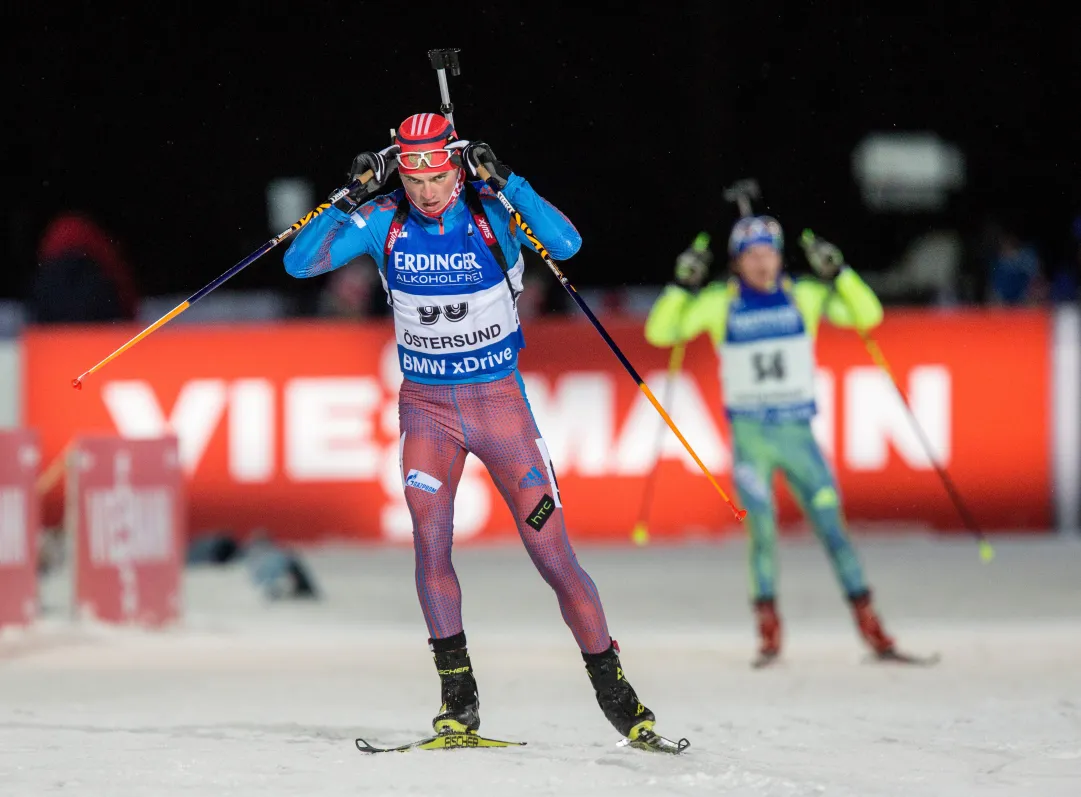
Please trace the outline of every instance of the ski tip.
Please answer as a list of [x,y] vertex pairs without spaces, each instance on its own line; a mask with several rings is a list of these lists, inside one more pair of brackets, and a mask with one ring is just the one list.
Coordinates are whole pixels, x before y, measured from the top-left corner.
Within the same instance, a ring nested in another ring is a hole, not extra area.
[[870,660],[872,663],[889,663],[904,664],[918,666],[932,666],[938,664],[941,660],[941,655],[937,652],[927,655],[919,655],[909,654],[894,650],[883,653],[872,654]]

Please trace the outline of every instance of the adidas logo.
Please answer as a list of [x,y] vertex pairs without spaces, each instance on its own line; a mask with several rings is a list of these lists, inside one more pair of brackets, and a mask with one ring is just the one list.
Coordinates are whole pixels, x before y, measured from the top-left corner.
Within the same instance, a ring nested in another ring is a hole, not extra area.
[[532,467],[522,479],[519,485],[519,489],[546,485],[548,482],[546,476],[536,467]]

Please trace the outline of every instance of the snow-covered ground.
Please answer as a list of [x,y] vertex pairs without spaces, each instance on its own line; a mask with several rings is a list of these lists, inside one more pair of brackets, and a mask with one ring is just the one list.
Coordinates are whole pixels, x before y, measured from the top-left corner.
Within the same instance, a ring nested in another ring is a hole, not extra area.
[[981,565],[972,541],[913,537],[858,540],[887,628],[913,652],[941,651],[944,660],[932,669],[866,663],[822,551],[808,539],[782,545],[781,600],[788,633],[785,663],[767,672],[749,669],[754,640],[747,602],[743,543],[626,549],[579,547],[579,559],[598,583],[629,679],[658,717],[658,730],[693,744],[680,758],[622,749],[597,707],[579,656],[551,595],[520,548],[462,548],[455,556],[465,595],[466,628],[480,685],[484,733],[529,741],[523,748],[367,756],[353,748],[357,735],[379,743],[400,743],[425,734],[438,703],[438,685],[414,591],[411,551],[359,548],[310,551],[304,557],[326,595],[322,602],[267,604],[254,589],[243,566],[189,570],[185,581],[187,616],[183,629],[157,633],[72,626],[62,619],[64,576],[49,577],[44,590],[50,614],[36,630],[0,637],[0,795],[201,795],[519,795],[740,794],[753,795],[1081,795],[1081,542],[1076,538],[999,540],[994,563]]

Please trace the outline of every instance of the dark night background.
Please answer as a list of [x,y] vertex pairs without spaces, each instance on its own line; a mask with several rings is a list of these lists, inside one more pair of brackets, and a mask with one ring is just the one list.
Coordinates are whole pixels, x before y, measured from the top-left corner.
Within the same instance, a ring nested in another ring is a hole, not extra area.
[[[712,232],[719,253],[737,211],[722,199],[722,187],[739,178],[755,176],[792,242],[804,225],[837,242],[857,269],[876,271],[897,257],[913,235],[946,223],[974,240],[983,222],[996,217],[1031,239],[1049,261],[1066,256],[1071,220],[1081,208],[1078,130],[1081,64],[1075,7],[1046,16],[1018,3],[908,5],[873,12],[856,3],[723,4],[719,3],[453,4],[309,3],[240,10],[166,7],[105,11],[101,3],[5,12],[14,44],[8,52],[3,251],[0,296],[19,297],[35,267],[35,246],[50,216],[67,209],[86,209],[125,247],[143,295],[195,291],[268,239],[265,185],[281,175],[307,177],[320,200],[341,183],[354,153],[387,145],[389,130],[412,112],[438,111],[439,91],[425,52],[432,47],[461,47],[462,75],[450,81],[460,135],[481,139],[575,221],[585,245],[566,271],[577,286],[659,283],[668,279],[674,257],[701,228]],[[851,153],[862,136],[874,130],[931,130],[960,148],[967,161],[967,184],[941,215],[874,214],[864,207],[851,169]],[[314,290],[283,274],[282,246],[228,286]]]

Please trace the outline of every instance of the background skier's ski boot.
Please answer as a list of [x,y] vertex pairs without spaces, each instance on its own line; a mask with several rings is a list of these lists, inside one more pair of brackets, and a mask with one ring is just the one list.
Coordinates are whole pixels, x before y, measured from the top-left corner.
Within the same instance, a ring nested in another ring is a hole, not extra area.
[[878,657],[888,657],[895,654],[895,644],[893,639],[886,634],[872,604],[870,591],[861,595],[853,596],[849,598],[860,635]]
[[762,598],[755,601],[754,606],[758,629],[760,644],[757,657],[753,663],[754,667],[763,667],[774,661],[779,656],[781,645],[781,621],[777,613],[774,598]]
[[605,716],[618,732],[632,741],[645,731],[652,731],[655,721],[654,713],[642,704],[630,684],[624,676],[618,654],[618,649],[614,642],[607,651],[599,654],[582,654],[586,669],[596,693],[598,703]]
[[[441,682],[441,695],[442,703],[439,714],[433,719],[433,727],[436,733],[453,732],[458,733],[475,732],[480,726],[478,689],[465,643],[464,632],[443,640],[432,640],[434,659]],[[453,645],[453,649],[443,649]]]

